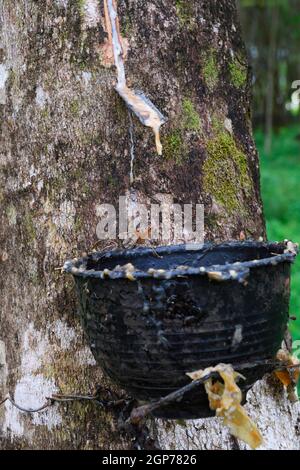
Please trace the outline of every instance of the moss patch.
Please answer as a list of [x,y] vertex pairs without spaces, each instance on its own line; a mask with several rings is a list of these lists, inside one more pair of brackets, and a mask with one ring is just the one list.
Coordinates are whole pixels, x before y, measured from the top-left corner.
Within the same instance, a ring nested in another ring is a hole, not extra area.
[[183,156],[186,152],[186,150],[182,135],[182,129],[176,129],[164,138],[163,139],[163,152],[164,156],[168,159],[174,159],[178,164],[182,160]]
[[172,129],[170,133],[162,138],[163,148],[163,153],[166,158],[175,160],[179,164],[188,157],[189,148],[186,136],[187,133],[191,132],[199,134],[201,130],[201,119],[191,99],[185,98],[182,103],[182,110],[177,119],[177,127]]
[[124,14],[126,15],[122,15],[120,19],[121,22],[120,27],[121,31],[121,35],[125,37],[129,36],[132,34],[133,28],[132,19],[129,14]]
[[192,5],[186,0],[176,0],[176,10],[177,16],[182,26],[186,25],[187,23],[191,23],[193,18],[193,14]]
[[77,4],[77,8],[80,15],[81,16],[85,15],[84,14],[85,0],[76,0]]
[[222,133],[224,130],[224,123],[223,121],[217,113],[214,113],[211,120],[211,127],[214,133],[216,134],[218,133]]
[[201,124],[200,117],[194,106],[194,105],[191,100],[190,100],[186,98],[183,101],[183,126],[185,130],[196,131],[196,132],[200,130],[201,126]]
[[78,116],[79,114],[80,107],[78,99],[75,99],[71,101],[70,106],[70,110],[72,115],[74,116]]
[[236,88],[240,88],[244,87],[247,81],[247,68],[239,62],[237,58],[235,59],[229,63],[229,69],[231,82]]
[[213,90],[217,84],[218,83],[219,75],[217,60],[216,54],[215,52],[211,50],[207,55],[205,59],[204,60],[203,72],[203,76],[207,85],[207,87],[211,90]]
[[240,200],[242,191],[249,197],[252,187],[251,180],[248,173],[248,164],[246,155],[239,149],[233,137],[224,131],[217,134],[213,139],[207,142],[207,153],[208,155],[203,167],[203,177],[204,191],[212,196],[217,202],[225,207],[228,214],[232,214],[236,210],[244,211]]
[[34,242],[36,239],[36,231],[33,219],[31,214],[30,213],[26,213],[23,219],[23,224],[24,234],[28,242]]

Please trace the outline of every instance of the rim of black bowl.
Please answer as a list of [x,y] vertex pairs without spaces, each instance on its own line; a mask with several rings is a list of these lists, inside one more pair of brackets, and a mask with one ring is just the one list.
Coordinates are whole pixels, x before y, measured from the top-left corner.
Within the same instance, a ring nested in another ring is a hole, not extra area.
[[[63,268],[64,272],[72,274],[77,277],[88,278],[95,278],[105,280],[126,279],[133,281],[146,278],[169,279],[185,276],[208,276],[211,280],[218,281],[234,280],[239,282],[243,282],[248,278],[251,268],[256,268],[262,266],[275,266],[282,263],[287,262],[293,263],[298,252],[298,246],[290,242],[229,241],[218,244],[214,243],[169,245],[156,247],[141,247],[130,249],[120,249],[104,252],[94,252],[84,257],[66,261]],[[266,248],[272,256],[264,258],[218,265],[202,266],[181,266],[171,269],[156,269],[140,270],[142,269],[127,270],[123,267],[117,268],[118,262],[113,270],[105,269],[101,270],[87,269],[87,264],[89,261],[96,262],[107,259],[111,260],[122,257],[130,263],[134,263],[134,259],[142,255],[151,256],[155,257],[185,252],[203,252],[203,256],[211,251],[215,250],[242,248]]]

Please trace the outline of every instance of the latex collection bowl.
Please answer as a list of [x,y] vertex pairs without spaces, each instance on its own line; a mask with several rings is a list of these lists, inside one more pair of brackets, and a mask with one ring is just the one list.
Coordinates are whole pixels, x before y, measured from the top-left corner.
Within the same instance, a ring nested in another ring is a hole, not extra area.
[[[94,356],[105,372],[134,398],[147,402],[159,399],[189,383],[186,373],[223,363],[230,363],[247,378],[241,385],[244,393],[269,370],[269,366],[262,363],[274,357],[281,344],[288,321],[290,287],[290,266],[296,254],[288,251],[284,243],[231,242],[218,245],[208,244],[192,248],[184,245],[116,251],[94,253],[84,258],[66,262],[64,270],[74,275],[81,307],[81,319]],[[160,417],[174,419],[186,419],[212,416],[204,388],[186,394],[180,402],[159,409],[154,414]]]

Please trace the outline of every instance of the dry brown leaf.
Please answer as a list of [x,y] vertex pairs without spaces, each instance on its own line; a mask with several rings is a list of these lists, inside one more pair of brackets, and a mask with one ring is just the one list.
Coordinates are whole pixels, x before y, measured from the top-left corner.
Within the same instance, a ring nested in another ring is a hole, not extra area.
[[[275,374],[285,387],[291,386],[295,386],[299,380],[300,376],[300,367],[293,369],[286,368],[288,369],[280,371],[275,371]],[[281,349],[280,349],[276,355],[277,360],[283,363],[287,366],[299,365],[300,361],[295,357],[291,355],[287,352]]]
[[236,383],[237,378],[244,377],[234,371],[231,365],[223,364],[186,374],[193,380],[198,380],[213,372],[219,373],[224,382],[215,381],[211,378],[206,381],[204,385],[209,399],[210,408],[216,411],[216,415],[222,418],[224,425],[228,426],[233,435],[247,443],[251,448],[255,449],[261,445],[263,441],[262,437],[256,426],[249,417],[244,409],[241,405],[242,398],[242,394],[240,389]]

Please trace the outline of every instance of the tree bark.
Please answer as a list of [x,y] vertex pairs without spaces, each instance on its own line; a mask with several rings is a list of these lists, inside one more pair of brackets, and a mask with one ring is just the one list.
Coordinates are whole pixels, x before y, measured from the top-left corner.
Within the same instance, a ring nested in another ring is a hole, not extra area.
[[[130,189],[131,142],[128,111],[115,90],[116,72],[112,60],[102,2],[95,0],[1,0],[0,88],[1,136],[0,171],[0,286],[0,384],[2,397],[10,392],[18,403],[26,407],[37,407],[52,393],[89,393],[99,385],[117,391],[93,359],[76,316],[77,303],[71,279],[61,273],[60,268],[66,259],[92,250],[97,242],[98,205],[104,203],[117,204],[119,195],[125,195]],[[205,204],[205,235],[207,240],[219,240],[266,237],[260,196],[258,158],[252,135],[249,99],[251,81],[233,0],[161,1],[123,0],[118,2],[121,32],[128,49],[126,65],[128,81],[133,87],[142,89],[169,119],[162,129],[163,157],[156,154],[152,132],[133,117],[133,133],[135,153],[133,186],[140,202],[158,193],[172,196],[177,203],[196,202]],[[58,404],[38,414],[23,414],[7,402],[0,409],[0,448],[53,449],[130,449],[133,441],[117,427],[116,415],[91,403]],[[249,406],[266,439],[266,447],[298,448],[296,415],[280,390],[270,386],[264,380],[251,391]],[[148,421],[149,434],[160,448],[233,448],[236,444],[215,418],[180,425],[173,422]]]

